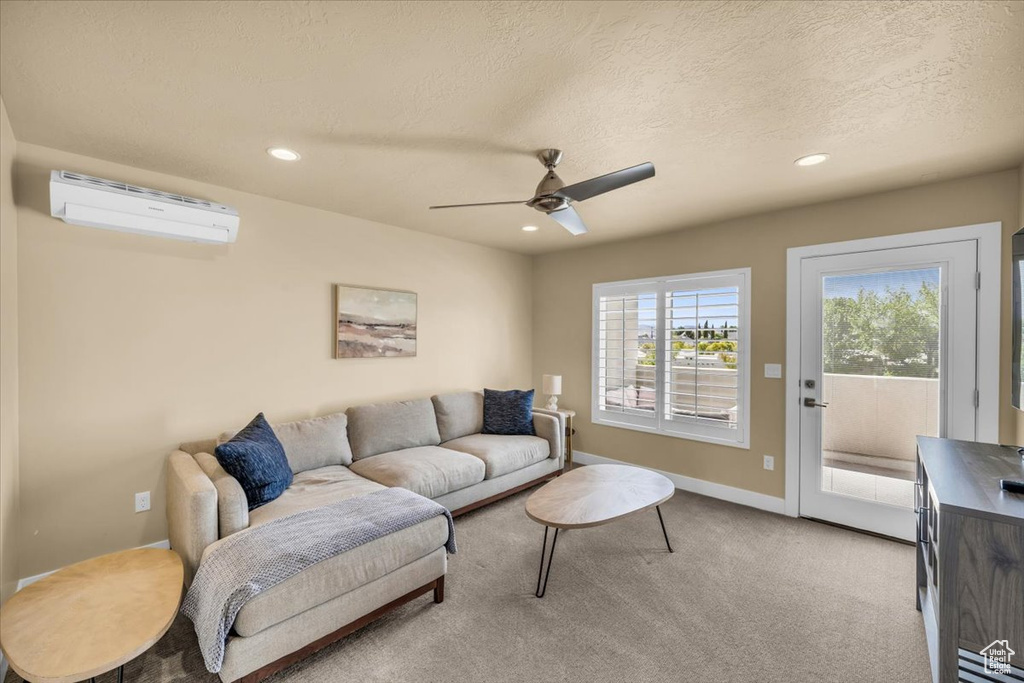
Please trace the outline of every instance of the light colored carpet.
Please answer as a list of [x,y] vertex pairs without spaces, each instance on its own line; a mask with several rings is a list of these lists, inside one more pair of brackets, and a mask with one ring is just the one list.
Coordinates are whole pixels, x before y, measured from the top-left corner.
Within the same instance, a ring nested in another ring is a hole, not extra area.
[[[622,681],[926,683],[930,680],[923,627],[914,605],[914,556],[912,547],[816,523],[784,517],[682,492],[662,507],[676,553],[667,554],[655,511],[649,510],[608,526],[560,533],[546,598],[533,597],[543,530],[523,513],[527,492],[456,519],[459,554],[450,557],[445,603],[435,606],[427,595],[275,676],[271,681],[436,682],[525,681],[541,683],[552,681],[618,682]],[[181,618],[149,653],[126,666],[126,682],[218,681],[204,670],[190,623]],[[113,681],[112,673],[98,680]]]

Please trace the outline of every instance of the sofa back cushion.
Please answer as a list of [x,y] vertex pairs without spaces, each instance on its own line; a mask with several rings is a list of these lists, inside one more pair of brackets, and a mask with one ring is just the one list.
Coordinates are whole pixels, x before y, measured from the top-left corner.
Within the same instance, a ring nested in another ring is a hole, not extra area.
[[480,433],[483,428],[483,394],[479,392],[460,392],[433,396],[432,400],[437,419],[437,422],[441,443],[466,436]]
[[354,460],[386,452],[422,446],[436,446],[441,442],[433,404],[429,398],[408,401],[352,407],[347,410],[349,440]]
[[[275,423],[271,426],[283,448],[291,470],[295,474],[317,468],[335,465],[349,465],[353,462],[352,451],[348,441],[347,426],[348,420],[346,414],[342,412],[314,418],[284,423]],[[232,432],[225,432],[218,438],[218,444],[228,441],[236,434]]]
[[283,446],[292,471],[297,474],[308,470],[335,465],[349,465],[353,462],[352,451],[348,440],[347,427],[348,421],[345,413],[341,412],[319,417],[285,423],[272,424],[274,431]]

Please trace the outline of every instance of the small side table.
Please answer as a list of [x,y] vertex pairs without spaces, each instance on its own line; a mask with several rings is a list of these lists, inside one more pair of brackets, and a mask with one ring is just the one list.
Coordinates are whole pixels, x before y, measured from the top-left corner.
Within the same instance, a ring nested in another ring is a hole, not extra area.
[[71,565],[26,587],[12,596],[0,611],[0,645],[13,670],[32,683],[69,683],[86,679],[116,669],[118,682],[123,681],[123,665],[146,651],[166,633],[176,616],[182,595],[184,574],[181,558],[169,549],[135,549],[102,556]]
[[566,462],[566,469],[570,471],[573,467],[573,436],[574,432],[573,423],[573,419],[576,414],[574,410],[558,409],[557,412],[564,417],[566,427],[565,432]]

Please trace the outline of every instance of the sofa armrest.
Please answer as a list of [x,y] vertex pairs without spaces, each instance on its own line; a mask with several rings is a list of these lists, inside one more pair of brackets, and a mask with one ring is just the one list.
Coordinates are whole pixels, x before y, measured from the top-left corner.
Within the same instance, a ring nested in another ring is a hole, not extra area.
[[562,413],[556,410],[549,410],[545,408],[537,408],[533,408],[533,413],[536,414],[546,415],[554,417],[558,420],[560,429],[564,440],[564,436],[566,427],[566,416]]
[[204,549],[218,539],[217,491],[213,483],[192,456],[182,451],[175,451],[168,457],[167,474],[167,502],[166,507],[170,545],[181,557],[184,565],[185,585],[189,585],[197,569]]
[[201,452],[195,454],[195,460],[212,482],[217,490],[218,528],[218,537],[223,538],[249,527],[248,502],[244,491],[241,485],[236,479],[226,472],[214,456],[208,453]]
[[550,458],[557,458],[560,463],[564,463],[564,451],[562,443],[563,437],[563,430],[560,422],[556,417],[546,414],[542,414],[535,410],[533,417],[533,423],[536,435],[549,441]]

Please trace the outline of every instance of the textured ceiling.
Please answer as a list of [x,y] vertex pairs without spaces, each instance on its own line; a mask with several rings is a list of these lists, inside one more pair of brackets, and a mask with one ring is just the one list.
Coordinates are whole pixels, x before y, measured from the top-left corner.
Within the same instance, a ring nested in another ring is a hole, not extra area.
[[[1024,2],[699,2],[485,3],[5,2],[0,3],[0,87],[17,139],[437,234],[527,252],[552,250],[677,228],[721,218],[1011,166],[1024,158]],[[578,204],[592,234],[574,238],[535,210],[516,206],[428,212],[429,204],[528,198],[544,172],[532,152],[552,145],[566,151],[559,173],[569,183],[648,160],[656,164],[657,178]],[[271,160],[263,150],[276,143],[296,148],[304,157],[293,165]],[[797,168],[792,159],[819,150],[834,155],[823,167]],[[539,233],[522,233],[520,225],[541,225]]]

